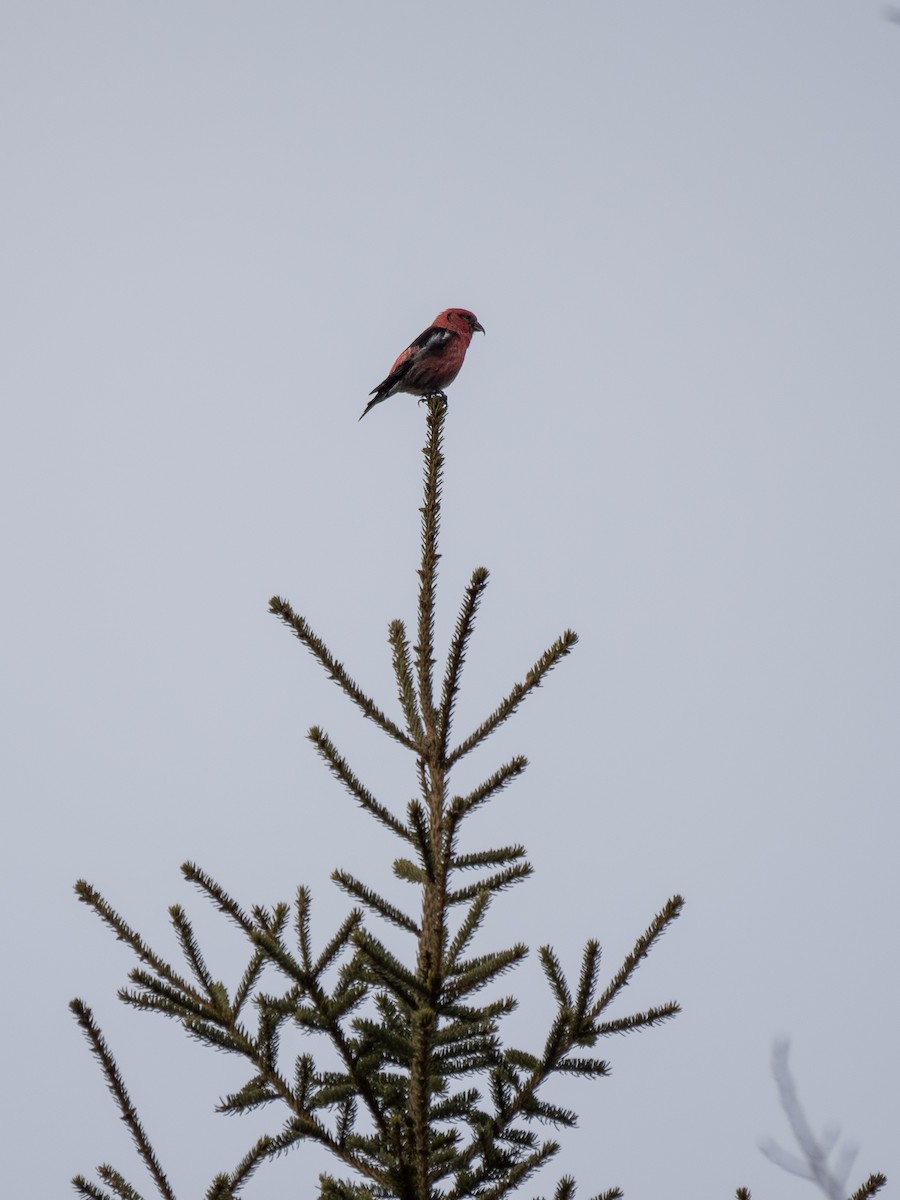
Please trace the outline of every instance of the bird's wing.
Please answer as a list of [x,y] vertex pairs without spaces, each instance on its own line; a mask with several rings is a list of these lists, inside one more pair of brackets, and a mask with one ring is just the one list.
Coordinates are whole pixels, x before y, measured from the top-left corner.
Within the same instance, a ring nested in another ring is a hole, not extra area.
[[420,334],[410,345],[404,353],[410,357],[419,357],[442,348],[450,341],[458,337],[457,333],[450,329],[438,326],[431,326]]
[[439,326],[431,326],[424,331],[399,355],[387,377],[369,393],[372,397],[362,415],[364,416],[375,405],[381,402],[394,392],[407,376],[412,371],[433,354],[438,353],[459,335],[453,330]]
[[398,384],[420,363],[434,353],[440,352],[450,341],[459,337],[454,331],[436,326],[431,326],[420,334],[398,357],[394,363],[388,376],[369,394],[388,392]]

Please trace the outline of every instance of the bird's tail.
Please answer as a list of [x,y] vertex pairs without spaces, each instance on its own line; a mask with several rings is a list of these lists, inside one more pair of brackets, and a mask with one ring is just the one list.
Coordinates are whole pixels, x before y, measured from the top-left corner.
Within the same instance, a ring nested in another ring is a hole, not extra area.
[[366,415],[367,415],[372,408],[383,401],[387,398],[387,394],[380,394],[376,393],[372,399],[368,402],[359,419],[360,421]]

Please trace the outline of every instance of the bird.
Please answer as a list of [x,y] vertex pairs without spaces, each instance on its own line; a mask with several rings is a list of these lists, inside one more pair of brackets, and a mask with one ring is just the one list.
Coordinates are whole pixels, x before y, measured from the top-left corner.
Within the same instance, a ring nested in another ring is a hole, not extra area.
[[370,392],[370,399],[359,420],[375,406],[396,393],[401,392],[417,395],[422,399],[444,395],[443,389],[453,382],[460,370],[473,335],[477,331],[486,332],[473,312],[459,308],[450,308],[439,313],[430,326],[425,330],[398,356],[386,378]]

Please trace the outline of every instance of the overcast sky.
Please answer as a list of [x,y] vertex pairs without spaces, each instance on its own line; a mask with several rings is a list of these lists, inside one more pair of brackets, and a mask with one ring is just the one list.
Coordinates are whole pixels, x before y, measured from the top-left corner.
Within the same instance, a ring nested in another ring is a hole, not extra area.
[[[444,306],[466,306],[485,324],[450,395],[439,625],[444,647],[471,568],[492,569],[459,709],[459,733],[479,720],[565,626],[582,636],[576,652],[456,780],[461,789],[523,751],[532,767],[472,832],[488,843],[524,841],[537,875],[497,907],[489,944],[552,942],[573,969],[585,938],[599,937],[610,972],[672,892],[687,896],[686,912],[642,969],[619,1013],[677,997],[686,1011],[669,1026],[605,1045],[613,1077],[554,1091],[582,1115],[557,1165],[525,1194],[549,1193],[562,1170],[576,1174],[584,1197],[618,1184],[628,1197],[729,1196],[742,1183],[760,1200],[813,1194],[759,1155],[760,1137],[787,1138],[768,1067],[773,1035],[791,1035],[793,1069],[815,1126],[834,1121],[862,1147],[853,1185],[878,1168],[900,1181],[897,919],[900,656],[900,29],[874,0],[371,3],[6,0],[0,11],[2,159],[2,706],[4,795],[6,1192],[12,1196],[66,1196],[70,1175],[108,1159],[151,1193],[65,1003],[76,994],[93,1003],[180,1198],[201,1195],[215,1172],[233,1167],[260,1125],[208,1115],[242,1070],[185,1042],[175,1026],[126,1011],[114,997],[132,961],[70,890],[85,875],[156,945],[172,950],[166,906],[185,902],[214,946],[214,966],[233,980],[236,949],[178,874],[194,858],[247,905],[291,898],[299,881],[312,885],[322,941],[349,906],[327,878],[334,866],[384,880],[395,849],[328,777],[303,734],[320,722],[382,799],[402,810],[415,785],[412,765],[357,714],[265,607],[271,593],[285,594],[388,710],[396,711],[386,625],[414,615],[424,410],[397,396],[357,423],[366,397],[399,352]],[[309,1196],[323,1162],[304,1148],[260,1172],[247,1197]],[[549,1006],[534,961],[509,982],[523,999],[516,1040],[541,1039]]]

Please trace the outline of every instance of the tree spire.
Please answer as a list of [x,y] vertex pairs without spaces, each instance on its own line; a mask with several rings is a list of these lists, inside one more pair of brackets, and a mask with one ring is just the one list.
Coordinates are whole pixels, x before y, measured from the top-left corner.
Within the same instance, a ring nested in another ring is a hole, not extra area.
[[[460,759],[480,747],[574,648],[578,637],[566,629],[473,729],[452,746],[454,707],[489,572],[478,566],[463,594],[438,692],[435,688],[435,619],[444,461],[445,401],[427,400],[415,646],[399,617],[387,630],[400,712],[394,717],[363,690],[326,643],[285,599],[274,597],[269,606],[363,715],[408,752],[416,794],[402,812],[377,796],[326,731],[314,724],[308,737],[334,777],[363,813],[389,831],[400,843],[391,873],[410,888],[408,904],[387,898],[377,870],[369,880],[338,869],[331,877],[353,905],[336,929],[321,940],[314,930],[312,896],[301,884],[293,902],[245,908],[196,864],[184,863],[183,874],[245,938],[248,956],[230,984],[213,977],[186,912],[176,904],[169,912],[185,965],[177,969],[149,946],[90,884],[79,883],[77,893],[134,952],[138,961],[119,997],[132,1008],[171,1017],[196,1041],[239,1057],[248,1068],[245,1083],[218,1103],[221,1112],[278,1111],[282,1121],[248,1147],[236,1164],[212,1177],[207,1200],[233,1200],[261,1164],[302,1141],[314,1141],[331,1153],[342,1174],[319,1176],[320,1200],[503,1200],[557,1155],[560,1146],[540,1130],[575,1125],[575,1113],[544,1098],[545,1086],[557,1074],[604,1078],[608,1065],[593,1053],[601,1037],[665,1022],[680,1010],[674,1001],[618,1017],[610,1012],[640,964],[681,911],[678,895],[666,903],[604,988],[600,980],[600,943],[590,938],[571,978],[550,945],[537,952],[556,1009],[548,1027],[531,1048],[504,1043],[503,1021],[518,1003],[496,987],[529,953],[524,942],[494,949],[482,943],[492,902],[533,874],[518,840],[461,853],[457,844],[462,823],[523,774],[527,759],[517,754],[464,796],[451,793],[451,773]],[[81,1001],[74,1007],[160,1196],[175,1199],[119,1077],[114,1058]],[[116,1195],[134,1200],[138,1193],[113,1168],[101,1167],[100,1178]],[[282,1033],[293,1026],[309,1035],[302,1054],[291,1056],[282,1045]],[[79,1175],[74,1182],[80,1196],[107,1200],[108,1194]],[[575,1182],[563,1175],[554,1200],[571,1200]]]

